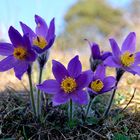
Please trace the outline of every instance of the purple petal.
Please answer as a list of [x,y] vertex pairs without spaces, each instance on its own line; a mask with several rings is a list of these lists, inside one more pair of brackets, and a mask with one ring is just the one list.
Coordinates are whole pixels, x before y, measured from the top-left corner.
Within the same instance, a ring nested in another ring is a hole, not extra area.
[[42,91],[43,91],[48,94],[56,94],[60,91],[60,87],[59,83],[55,80],[49,79],[51,80],[47,80],[42,83],[43,84],[37,85],[37,88],[41,90]]
[[60,92],[56,94],[55,94],[53,98],[53,106],[55,106],[67,103],[68,102],[70,98],[69,94],[63,93],[64,92]]
[[97,79],[101,79],[101,80],[105,78],[105,71],[106,67],[103,65],[99,65],[96,70],[95,75],[96,80]]
[[55,22],[54,24],[55,20],[54,18],[53,18],[50,23],[47,35],[47,37],[46,37],[49,42],[52,38],[54,38],[55,34]]
[[140,75],[140,66],[132,66],[129,68],[133,71],[131,71],[132,74],[136,74]]
[[36,28],[36,34],[40,36],[46,37],[48,31],[48,27],[44,19],[37,15],[35,15],[35,21],[37,25]]
[[37,56],[35,52],[32,50],[28,50],[28,54],[26,58],[26,60],[31,62],[35,61]]
[[91,81],[93,77],[93,72],[91,70],[87,70],[89,71],[86,71],[81,74],[77,77],[76,82],[78,85],[77,89],[80,90],[81,90],[86,87],[88,87],[88,86]]
[[69,76],[68,72],[64,66],[64,64],[63,66],[60,62],[53,60],[52,63],[53,67],[52,68],[53,74],[56,79],[60,84],[62,80],[67,76]]
[[24,44],[23,48],[24,46],[27,50],[31,49],[31,44],[28,36],[27,35],[26,33],[24,36],[23,34],[23,40]]
[[136,48],[135,49],[136,45],[136,34],[133,32],[129,33],[129,34],[124,41],[122,45],[122,52],[128,51],[132,53],[134,52]]
[[102,60],[104,61],[107,57],[112,56],[112,53],[110,52],[104,52],[101,57]]
[[140,52],[137,52],[135,55],[135,60],[134,65],[136,65],[140,64]]
[[13,54],[14,49],[12,44],[6,43],[0,43],[0,55],[7,56]]
[[21,22],[20,23],[21,27],[24,34],[29,34],[29,38],[31,43],[33,39],[34,38],[36,37],[36,35],[32,30],[32,29],[25,24]]
[[11,55],[7,57],[1,61],[0,62],[0,72],[6,71],[14,67],[14,66],[16,62],[16,59],[12,56],[14,55]]
[[121,66],[120,62],[117,61],[119,60],[117,60],[112,56],[108,57],[104,62],[104,65],[107,66],[111,67],[120,68]]
[[92,95],[96,95],[100,94],[94,91],[90,88],[88,86],[87,91],[89,94],[89,95],[94,96]]
[[21,35],[16,29],[11,26],[10,25],[9,31],[8,31],[10,39],[14,47],[23,46],[24,45],[23,40]]
[[86,92],[82,90],[78,91],[75,91],[77,92],[71,93],[70,97],[71,96],[73,102],[78,103],[76,104],[84,105],[88,103],[88,97]]
[[18,60],[15,65],[14,67],[15,75],[20,81],[21,79],[21,78],[26,71],[27,71],[29,64],[28,62],[22,60]]
[[114,87],[116,83],[116,79],[112,76],[109,76],[107,77],[103,80],[104,86],[101,92],[108,92],[108,91],[112,90],[113,86]]
[[78,55],[76,56],[70,60],[69,64],[68,65],[68,69],[67,67],[69,75],[76,78],[78,76],[81,74],[82,68],[81,62],[79,60],[79,56]]
[[112,47],[112,51],[114,56],[115,56],[118,60],[121,54],[120,48],[119,47],[117,43],[114,39],[109,39],[111,47]]
[[91,47],[92,55],[93,59],[100,59],[100,50],[98,44],[94,43],[93,42]]

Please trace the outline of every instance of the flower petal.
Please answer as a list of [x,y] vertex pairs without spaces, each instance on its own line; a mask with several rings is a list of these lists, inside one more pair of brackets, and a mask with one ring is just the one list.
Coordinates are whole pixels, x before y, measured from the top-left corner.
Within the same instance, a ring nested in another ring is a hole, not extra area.
[[115,58],[112,56],[108,57],[104,62],[104,65],[107,66],[111,67],[120,68],[121,66],[120,61],[119,63],[117,59],[116,61],[116,56]]
[[115,56],[118,60],[121,54],[120,48],[119,47],[117,43],[114,39],[109,39],[111,47],[112,47],[112,51],[114,56]]
[[137,52],[135,55],[135,60],[134,65],[136,65],[140,64],[140,52]]
[[10,26],[9,31],[8,31],[10,39],[14,47],[21,46],[19,45],[23,46],[24,45],[23,40],[21,35],[14,27]]
[[47,35],[47,37],[46,37],[49,42],[53,37],[54,39],[55,33],[55,19],[53,18],[50,23]]
[[93,77],[93,72],[91,70],[87,70],[89,71],[86,71],[81,74],[76,78],[76,82],[78,85],[77,90],[81,90],[86,87],[88,87],[88,86],[91,81]]
[[82,90],[78,91],[75,91],[77,92],[71,93],[70,97],[71,96],[73,102],[78,103],[76,104],[84,105],[88,103],[88,96],[86,92]]
[[109,76],[107,77],[103,80],[104,86],[101,92],[103,92],[101,93],[107,92],[111,90],[112,90],[113,87],[115,87],[116,81],[116,80],[113,76]]
[[29,64],[28,62],[22,60],[18,60],[15,65],[14,67],[15,75],[20,81],[21,79],[21,78],[26,71],[27,71]]
[[96,70],[95,74],[95,78],[98,79],[99,79],[103,80],[105,77],[105,71],[106,67],[103,65],[99,65]]
[[108,57],[113,55],[112,54],[111,52],[103,52],[101,58],[103,61]]
[[82,68],[81,62],[79,60],[79,56],[78,55],[76,56],[70,60],[69,64],[68,65],[68,69],[67,67],[69,75],[76,78],[78,76],[81,74]]
[[11,55],[7,57],[1,61],[0,62],[0,72],[6,71],[14,67],[14,66],[16,62],[15,57],[14,59],[13,55]]
[[48,31],[48,27],[44,19],[37,15],[35,15],[35,21],[37,25],[36,28],[36,34],[40,36],[46,37]]
[[56,94],[53,96],[53,106],[55,106],[67,103],[68,102],[70,98],[69,94],[63,93],[64,92],[60,92]]
[[24,34],[29,34],[30,43],[31,42],[34,40],[32,39],[36,37],[36,35],[30,27],[29,27],[25,24],[21,22],[20,23],[21,27]]
[[26,60],[31,62],[35,61],[37,56],[35,52],[32,50],[28,50],[28,54],[26,58]]
[[63,66],[60,62],[53,60],[52,63],[53,64],[52,71],[54,76],[59,83],[61,83],[61,82],[63,79],[64,78],[67,76],[69,76],[68,73],[68,72],[64,66],[64,64]]
[[60,87],[59,83],[55,80],[49,79],[51,80],[47,80],[45,81],[41,84],[37,85],[37,88],[41,90],[42,91],[43,91],[48,94],[56,94],[60,91]]
[[128,51],[132,53],[134,52],[136,48],[135,49],[136,45],[136,34],[133,32],[129,33],[129,34],[124,41],[122,45],[122,52]]
[[6,43],[0,43],[0,55],[7,56],[13,54],[14,49],[12,44]]
[[133,71],[131,71],[132,74],[136,74],[140,75],[140,66],[132,66],[129,68]]
[[92,43],[91,50],[93,59],[100,59],[101,55],[100,57],[100,52],[99,45],[95,43]]

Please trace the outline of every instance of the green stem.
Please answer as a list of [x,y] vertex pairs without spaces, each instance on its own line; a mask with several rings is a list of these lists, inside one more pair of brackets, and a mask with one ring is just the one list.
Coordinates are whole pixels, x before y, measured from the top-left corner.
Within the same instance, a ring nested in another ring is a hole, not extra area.
[[[112,95],[110,97],[110,101],[109,99],[108,105],[103,115],[103,117],[106,117],[108,114],[110,110],[114,97],[116,92],[116,87],[115,89],[113,91]],[[117,88],[118,83],[119,82],[116,82],[116,86]]]
[[87,117],[92,104],[92,102],[94,98],[91,98],[88,105],[85,116],[85,121]]
[[[37,97],[37,115],[39,116],[40,115],[41,101],[41,94],[39,89],[38,88]],[[42,80],[42,76],[43,68],[40,67],[39,80],[38,84],[40,84]]]
[[36,111],[34,99],[33,88],[32,81],[31,74],[28,74],[29,83],[30,89],[30,97],[33,110],[33,111],[36,116]]
[[73,110],[72,112],[73,106],[72,108],[73,104],[71,99],[70,98],[70,102],[69,106],[70,104],[69,109],[69,123],[70,127],[72,127],[73,115]]

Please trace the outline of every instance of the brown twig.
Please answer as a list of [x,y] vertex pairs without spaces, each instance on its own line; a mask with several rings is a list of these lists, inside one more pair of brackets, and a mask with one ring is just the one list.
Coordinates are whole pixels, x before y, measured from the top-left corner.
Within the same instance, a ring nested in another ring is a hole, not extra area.
[[87,129],[100,137],[104,139],[106,139],[106,137],[95,131],[85,126],[81,126],[86,129]]

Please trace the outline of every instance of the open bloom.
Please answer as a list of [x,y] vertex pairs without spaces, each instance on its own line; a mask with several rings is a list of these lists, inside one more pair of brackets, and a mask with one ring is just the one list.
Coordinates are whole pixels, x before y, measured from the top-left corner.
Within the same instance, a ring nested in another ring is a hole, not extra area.
[[36,51],[36,52],[40,54],[44,52],[44,51],[49,49],[53,44],[55,39],[55,31],[54,18],[52,19],[50,23],[49,28],[48,27],[45,21],[40,16],[36,15],[35,16],[35,21],[37,26],[36,27],[35,32],[29,27],[25,24],[21,22],[20,23],[24,34],[29,34],[30,41],[33,47]]
[[87,104],[88,100],[88,98],[86,92],[82,89],[88,86],[91,80],[92,76],[92,71],[89,70],[89,71],[82,72],[82,66],[79,60],[79,58],[80,57],[76,56],[72,59],[71,59],[68,65],[67,70],[60,62],[53,60],[52,63],[53,65],[52,70],[53,74],[56,79],[57,80],[52,80],[52,79],[44,81],[42,84],[38,85],[37,84],[38,89],[39,89],[49,94],[53,94],[53,105],[59,105],[68,102],[71,98],[73,102],[83,105],[81,104]]
[[100,64],[108,57],[112,55],[110,52],[106,52],[100,51],[100,49],[99,45],[94,42],[92,42],[92,43],[87,40],[91,49],[91,57],[90,58],[91,68],[94,72],[96,68],[99,64]]
[[122,46],[121,51],[120,48],[119,49],[118,45],[114,39],[111,39],[109,40],[112,48],[113,55],[109,57],[105,60],[104,64],[108,66],[113,67],[119,68],[125,71],[131,72],[132,74],[136,74],[140,75],[140,65],[139,67],[140,61],[140,52],[135,53],[136,45],[136,34],[133,32],[131,32],[126,38],[123,43]]
[[29,64],[31,64],[36,59],[36,55],[32,49],[31,51],[31,45],[29,40],[27,36],[25,35],[22,37],[18,31],[11,26],[9,29],[9,36],[12,43],[13,44],[7,43],[0,43],[0,55],[7,56],[6,58],[1,61],[0,62],[0,72],[10,70],[8,69],[14,68],[15,74],[18,79],[21,79],[22,75],[27,71]]
[[111,90],[115,87],[116,79],[112,76],[107,76],[107,78],[105,73],[106,67],[103,65],[99,65],[93,75],[93,77],[90,83],[88,88],[87,89],[91,96],[94,95],[92,96],[105,93]]

